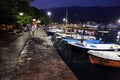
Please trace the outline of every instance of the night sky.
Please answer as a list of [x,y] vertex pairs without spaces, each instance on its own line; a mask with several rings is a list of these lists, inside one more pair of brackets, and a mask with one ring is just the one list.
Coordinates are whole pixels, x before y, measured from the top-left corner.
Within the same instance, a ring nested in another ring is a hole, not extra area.
[[61,7],[76,6],[86,7],[91,6],[111,6],[120,5],[120,0],[34,0],[34,2],[31,2],[31,6],[33,6],[39,9],[44,9],[56,7]]

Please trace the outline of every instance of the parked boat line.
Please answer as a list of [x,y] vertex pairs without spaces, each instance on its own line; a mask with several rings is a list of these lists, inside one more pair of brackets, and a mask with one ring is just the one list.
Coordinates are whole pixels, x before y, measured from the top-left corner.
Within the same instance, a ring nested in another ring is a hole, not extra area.
[[[90,60],[92,64],[101,64],[103,63],[101,62],[100,63],[99,61],[99,57],[101,61],[102,61],[102,59],[104,59],[103,62],[104,63],[104,60],[110,61],[109,65],[108,63],[107,66],[112,66],[113,63],[115,65],[112,67],[120,67],[119,65],[116,65],[116,61],[117,63],[120,62],[119,59],[120,49],[120,45],[117,44],[112,42],[111,43],[109,42],[104,42],[102,38],[105,35],[103,34],[108,34],[110,32],[108,31],[98,31],[96,32],[102,33],[102,35],[99,39],[101,40],[96,40],[96,37],[92,35],[95,35],[95,33],[93,29],[91,33],[90,29],[89,31],[81,30],[77,30],[77,28],[72,29],[71,27],[69,31],[69,29],[67,29],[68,31],[63,32],[65,31],[61,29],[63,28],[59,28],[58,32],[56,28],[56,30],[51,29],[53,30],[47,30],[50,31],[48,32],[53,31],[55,37],[53,38],[57,39],[58,39],[58,38],[64,42],[68,42],[66,43],[69,44],[71,46],[73,47],[71,48],[78,48],[76,49],[81,51],[79,52],[88,53]],[[100,56],[98,55],[102,55],[102,57]],[[114,57],[114,61],[113,59],[112,61],[113,58],[112,57]],[[118,57],[115,57],[113,56],[117,56]],[[118,60],[116,59],[115,58],[118,58]],[[108,57],[110,58],[105,58]],[[104,65],[105,65],[107,64],[103,64]],[[69,32],[70,31],[72,32]],[[117,55],[114,55],[115,54]]]

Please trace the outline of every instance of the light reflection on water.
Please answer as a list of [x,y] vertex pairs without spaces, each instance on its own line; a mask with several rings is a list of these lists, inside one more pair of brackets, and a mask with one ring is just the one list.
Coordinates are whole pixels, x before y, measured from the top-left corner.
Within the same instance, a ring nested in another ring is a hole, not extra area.
[[62,40],[57,40],[54,45],[60,55],[65,62],[76,76],[78,79],[79,80],[90,80],[88,79],[93,80],[120,80],[120,68],[109,67],[105,66],[97,65],[92,65],[89,60],[88,55],[87,53],[83,53],[79,51],[73,50],[68,44],[61,41]]

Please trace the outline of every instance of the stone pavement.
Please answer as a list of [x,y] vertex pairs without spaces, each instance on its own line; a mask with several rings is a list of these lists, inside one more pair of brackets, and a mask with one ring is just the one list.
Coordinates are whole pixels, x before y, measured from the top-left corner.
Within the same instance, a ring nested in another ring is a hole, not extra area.
[[[23,51],[21,47],[22,52],[17,52],[15,53],[10,55],[11,57],[8,57],[10,61],[10,64],[8,60],[8,62],[5,63],[12,66],[12,67],[7,67],[7,68],[11,68],[11,70],[12,71],[8,71],[8,75],[6,75],[4,74],[1,78],[1,80],[77,80],[77,79],[72,72],[67,66],[64,62],[60,57],[52,45],[51,41],[48,38],[43,30],[37,30],[35,34],[35,36],[30,37],[30,39],[28,41],[27,40],[29,37],[27,37],[29,35],[24,35],[25,37],[20,37],[20,39],[22,38],[26,38],[24,41],[18,42],[13,45],[19,46],[18,45],[18,43],[21,43],[23,46],[25,43],[26,40],[27,42],[26,44],[23,49]],[[13,64],[13,62],[17,64],[15,65],[13,65],[13,66],[11,64]],[[12,58],[13,57],[17,57],[12,59],[14,59],[15,60],[11,60]],[[13,56],[14,54],[18,55],[17,56]],[[14,48],[13,46],[12,48]]]
[[0,34],[0,80],[5,80],[5,77],[11,73],[15,66],[17,62],[18,56],[22,50],[25,44],[28,39],[29,38],[27,33],[20,33],[16,34],[12,33],[3,33],[5,34]]

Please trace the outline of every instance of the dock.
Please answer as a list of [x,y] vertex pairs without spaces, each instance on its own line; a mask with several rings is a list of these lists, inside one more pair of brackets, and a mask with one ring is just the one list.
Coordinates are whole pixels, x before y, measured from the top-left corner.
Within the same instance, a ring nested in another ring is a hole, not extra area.
[[31,36],[29,40],[28,40],[20,54],[19,54],[16,66],[15,67],[12,72],[6,80],[77,80],[76,76],[74,75],[70,69],[65,63],[59,55],[53,46],[51,41],[44,31],[44,30],[39,29],[35,32],[35,36]]

